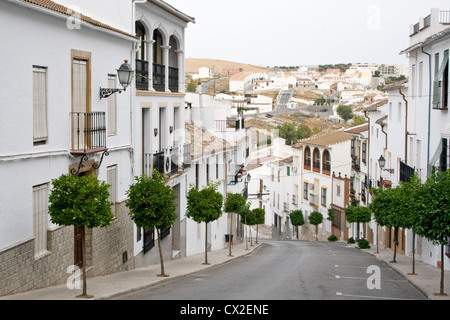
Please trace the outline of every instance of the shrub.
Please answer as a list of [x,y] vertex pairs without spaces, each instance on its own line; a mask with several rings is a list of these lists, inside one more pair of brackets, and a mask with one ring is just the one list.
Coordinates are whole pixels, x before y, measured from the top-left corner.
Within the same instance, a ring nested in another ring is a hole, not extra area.
[[330,235],[328,238],[328,241],[337,241],[338,239],[337,240],[337,236],[333,235]]
[[351,238],[348,238],[347,243],[350,244],[354,244],[355,242],[354,238],[353,237],[349,237]]
[[365,239],[359,239],[357,240],[358,246],[361,249],[369,249],[370,247],[369,241],[368,241]]

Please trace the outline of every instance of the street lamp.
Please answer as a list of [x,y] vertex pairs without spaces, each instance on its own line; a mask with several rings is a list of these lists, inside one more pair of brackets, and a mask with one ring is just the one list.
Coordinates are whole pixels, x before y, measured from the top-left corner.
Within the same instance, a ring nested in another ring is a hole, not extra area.
[[381,170],[386,171],[392,174],[394,173],[394,169],[384,169],[386,161],[384,157],[381,155],[379,159],[378,158],[379,165],[381,169]]
[[100,88],[100,99],[105,98],[107,98],[116,92],[122,93],[121,92],[126,90],[126,89],[131,83],[134,73],[134,71],[128,63],[128,60],[125,60],[123,64],[117,69],[117,73],[119,80],[119,82],[123,88],[124,89],[114,88]]

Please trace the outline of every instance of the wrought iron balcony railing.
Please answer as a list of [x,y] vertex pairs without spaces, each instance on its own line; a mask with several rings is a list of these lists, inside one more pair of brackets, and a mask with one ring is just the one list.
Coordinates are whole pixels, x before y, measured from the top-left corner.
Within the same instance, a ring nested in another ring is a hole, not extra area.
[[[144,166],[143,171],[146,174],[151,174],[153,170],[157,170],[158,172],[167,176],[172,176],[178,173],[179,170],[184,170],[191,166],[190,147],[190,143],[189,145],[184,145],[181,149],[181,146],[177,146],[151,153],[144,153],[143,166]],[[184,160],[181,162],[180,160]]]
[[105,112],[71,112],[72,139],[71,154],[84,154],[98,152],[106,150],[106,131]]

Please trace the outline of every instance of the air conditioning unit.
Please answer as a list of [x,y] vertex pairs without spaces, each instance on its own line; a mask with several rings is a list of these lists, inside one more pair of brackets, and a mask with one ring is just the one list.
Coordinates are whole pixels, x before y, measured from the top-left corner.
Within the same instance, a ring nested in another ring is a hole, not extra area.
[[167,176],[168,175],[171,173],[171,154],[169,150],[167,150],[164,156],[164,172]]

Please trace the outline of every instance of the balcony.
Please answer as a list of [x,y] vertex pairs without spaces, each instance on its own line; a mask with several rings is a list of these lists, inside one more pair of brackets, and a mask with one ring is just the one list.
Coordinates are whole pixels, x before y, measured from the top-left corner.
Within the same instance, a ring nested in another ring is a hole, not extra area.
[[216,129],[216,132],[232,132],[236,131],[240,129],[244,129],[244,118],[240,119],[215,120]]
[[72,138],[71,155],[85,155],[91,153],[106,151],[106,131],[105,112],[71,112]]
[[[243,165],[234,165],[235,166],[229,169],[232,174],[227,175],[227,184],[230,185],[236,185],[237,183],[242,181],[243,173]],[[232,165],[230,165],[230,166],[234,166]]]
[[[136,89],[145,91],[149,90],[149,63],[148,61],[136,59]],[[165,65],[161,64],[153,63],[153,73],[152,77],[153,81],[153,90],[160,92],[165,92]],[[169,67],[169,73],[168,77],[169,87],[168,89],[172,92],[179,92],[179,69],[174,67]]]
[[311,193],[309,195],[309,201],[311,206],[318,207],[319,205],[319,199],[318,195]]
[[[183,150],[178,146],[163,150],[151,153],[144,153],[144,158],[143,162],[144,168],[143,172],[146,174],[151,174],[156,169],[159,173],[164,174],[169,177],[178,174],[179,170],[184,170],[191,166],[190,145],[184,145]],[[181,152],[183,152],[183,156],[181,159]],[[179,161],[183,158],[183,162]]]
[[287,213],[289,212],[289,204],[288,202],[284,202],[283,205],[283,211]]

